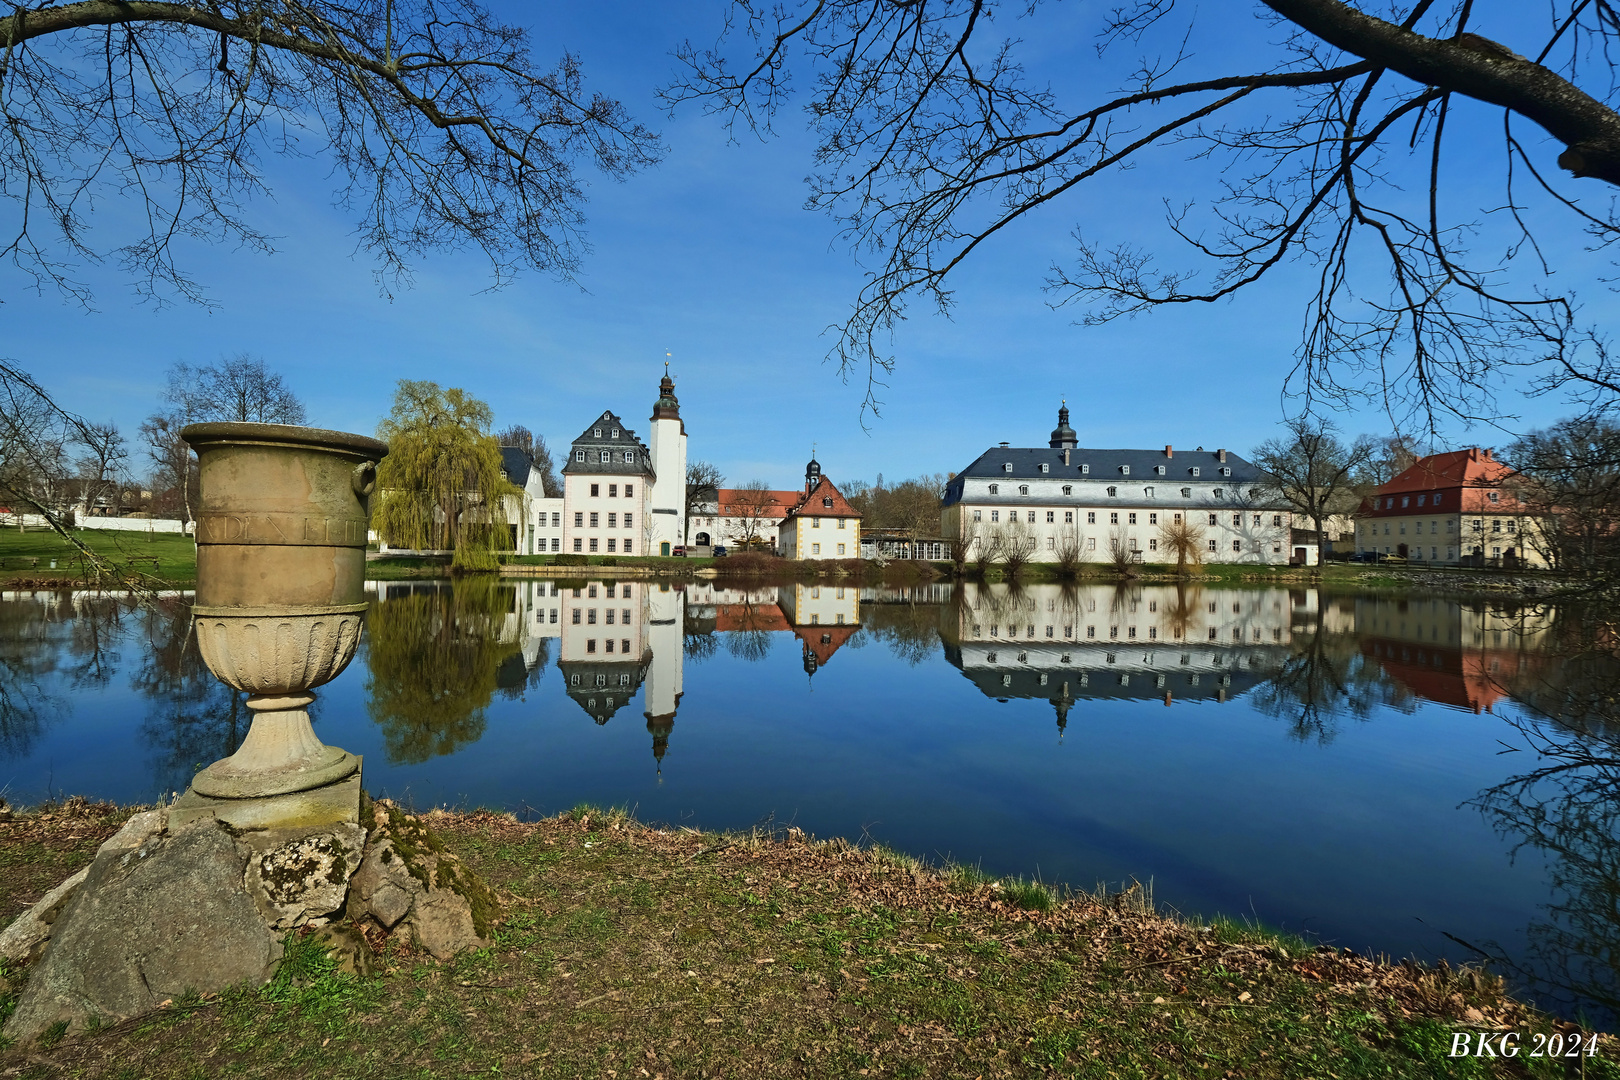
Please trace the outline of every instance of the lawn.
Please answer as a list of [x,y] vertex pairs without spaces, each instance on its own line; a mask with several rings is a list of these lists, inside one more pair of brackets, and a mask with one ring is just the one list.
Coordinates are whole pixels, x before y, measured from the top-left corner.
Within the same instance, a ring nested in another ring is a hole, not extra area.
[[[149,534],[142,532],[83,529],[72,531],[75,538],[120,569],[175,583],[191,583],[196,577],[195,544],[190,537],[177,534]],[[86,582],[79,552],[54,532],[42,528],[23,531],[15,528],[0,529],[0,582],[43,582],[75,584]]]
[[[350,977],[295,940],[278,979],[88,1034],[0,1051],[0,1076],[19,1078],[302,1078],[490,1076],[672,1080],[677,1077],[1546,1077],[1566,1076],[1561,1061],[1447,1056],[1455,1034],[1494,1028],[1546,1034],[1565,1027],[1502,996],[1499,982],[1484,973],[1384,963],[1227,922],[1208,924],[1162,917],[1135,890],[1122,896],[1058,895],[1036,883],[988,880],[965,868],[934,870],[905,857],[779,830],[726,836],[644,826],[620,813],[585,809],[531,824],[493,813],[429,814],[430,825],[498,890],[506,907],[492,946],[445,964],[382,942],[379,974]],[[110,828],[109,809],[78,805],[41,824],[24,819],[0,827],[0,920],[86,859],[92,839]],[[1611,1039],[1600,1036],[1596,1056],[1577,1059],[1570,1075],[1617,1078]],[[0,973],[0,1017],[4,1017],[25,973]]]

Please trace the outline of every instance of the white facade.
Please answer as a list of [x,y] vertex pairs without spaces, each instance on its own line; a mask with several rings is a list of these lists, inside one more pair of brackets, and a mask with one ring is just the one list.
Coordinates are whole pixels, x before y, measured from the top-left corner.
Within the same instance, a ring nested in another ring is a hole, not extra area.
[[686,540],[686,498],[687,438],[673,391],[673,385],[666,372],[661,387],[661,393],[651,418],[650,448],[654,475],[649,498],[646,553],[667,555]]

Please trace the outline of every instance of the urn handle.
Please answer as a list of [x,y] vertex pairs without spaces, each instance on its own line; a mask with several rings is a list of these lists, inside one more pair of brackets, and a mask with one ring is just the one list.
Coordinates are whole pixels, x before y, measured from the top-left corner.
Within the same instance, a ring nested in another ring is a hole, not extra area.
[[356,494],[362,498],[368,497],[375,489],[377,478],[377,463],[368,461],[360,464],[355,467],[352,474],[352,487]]

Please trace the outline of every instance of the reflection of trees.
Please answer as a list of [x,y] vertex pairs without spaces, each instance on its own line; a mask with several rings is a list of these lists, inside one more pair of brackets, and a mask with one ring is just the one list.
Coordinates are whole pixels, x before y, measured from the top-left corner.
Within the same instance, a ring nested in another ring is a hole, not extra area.
[[42,680],[56,673],[69,622],[58,618],[53,605],[27,601],[0,604],[0,761],[27,755],[40,732],[69,709],[66,699],[48,692]]
[[144,646],[140,664],[131,675],[131,687],[149,701],[141,727],[142,737],[152,752],[154,779],[162,791],[184,791],[197,768],[234,753],[251,723],[251,711],[245,706],[246,695],[231,689],[210,673],[202,659],[192,630],[191,599],[166,598],[141,606],[135,615]]
[[486,720],[485,712],[497,689],[502,662],[523,644],[501,642],[500,632],[514,606],[512,589],[485,578],[463,578],[452,589],[431,588],[373,603],[367,618],[368,715],[383,731],[388,760],[395,764],[413,764],[453,752],[483,736]]
[[747,662],[756,662],[765,658],[769,653],[771,644],[770,633],[772,629],[781,629],[780,609],[775,603],[763,604],[746,602],[735,606],[732,612],[733,626],[726,631],[725,645],[730,654]]
[[1379,664],[1362,653],[1357,635],[1325,631],[1319,620],[1309,628],[1293,630],[1291,647],[1276,675],[1255,689],[1250,698],[1257,710],[1275,718],[1288,720],[1292,738],[1328,743],[1337,735],[1339,721],[1347,717],[1364,720],[1379,706],[1393,706],[1409,712],[1415,706],[1409,693],[1393,680],[1386,678]]
[[939,604],[911,603],[899,604],[866,604],[861,611],[862,636],[886,644],[897,659],[914,666],[934,655],[939,643]]
[[1511,961],[1492,946],[1495,961],[1541,998],[1542,1005],[1601,1009],[1607,1015],[1593,1018],[1607,1027],[1620,1018],[1620,705],[1614,690],[1620,683],[1620,660],[1609,641],[1567,655],[1562,664],[1546,666],[1515,695],[1537,715],[1513,721],[1523,748],[1535,754],[1532,768],[1483,791],[1471,801],[1497,833],[1513,843],[1513,852],[1536,850],[1548,861],[1553,897],[1543,909],[1544,918],[1528,926],[1523,957]]

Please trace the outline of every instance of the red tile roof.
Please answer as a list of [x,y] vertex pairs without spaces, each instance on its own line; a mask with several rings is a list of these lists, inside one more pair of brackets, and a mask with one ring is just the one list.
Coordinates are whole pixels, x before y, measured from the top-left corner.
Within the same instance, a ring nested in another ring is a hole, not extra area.
[[762,500],[768,499],[771,508],[759,516],[783,519],[803,495],[798,490],[784,490],[752,491],[745,489],[718,489],[717,504],[720,516],[754,516]]
[[1376,659],[1387,674],[1416,696],[1476,713],[1491,712],[1495,703],[1508,696],[1498,671],[1516,671],[1520,656],[1511,650],[1458,650],[1419,646],[1406,642],[1383,639],[1365,639],[1362,643],[1363,653]]
[[1510,467],[1494,458],[1490,449],[1472,448],[1421,458],[1389,482],[1377,488],[1369,506],[1364,503],[1360,516],[1405,516],[1430,512],[1439,513],[1524,512],[1505,482],[1515,474]]
[[854,625],[844,625],[824,626],[816,625],[799,627],[793,632],[803,641],[805,649],[815,655],[819,665],[825,665],[836,650],[847,642],[860,627]]
[[[799,497],[798,504],[790,511],[790,516],[803,517],[832,517],[859,518],[859,514],[830,481],[823,475],[815,488],[809,494]],[[831,505],[825,505],[829,499]]]
[[733,631],[789,631],[793,628],[777,603],[762,603],[758,604],[725,604],[716,606],[716,630]]

